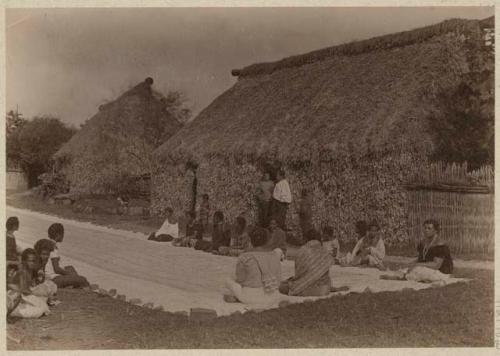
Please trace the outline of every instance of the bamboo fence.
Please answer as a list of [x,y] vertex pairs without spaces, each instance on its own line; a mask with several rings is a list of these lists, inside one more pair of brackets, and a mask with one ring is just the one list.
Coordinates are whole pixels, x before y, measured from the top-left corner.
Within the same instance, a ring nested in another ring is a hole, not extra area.
[[427,219],[433,218],[439,222],[441,227],[441,236],[450,246],[453,252],[459,254],[478,253],[492,256],[494,248],[494,185],[493,167],[489,166],[484,166],[477,170],[467,173],[467,165],[437,163],[430,166],[428,170],[421,173],[409,187],[408,196],[408,222],[410,241],[415,248],[423,234],[423,222]]

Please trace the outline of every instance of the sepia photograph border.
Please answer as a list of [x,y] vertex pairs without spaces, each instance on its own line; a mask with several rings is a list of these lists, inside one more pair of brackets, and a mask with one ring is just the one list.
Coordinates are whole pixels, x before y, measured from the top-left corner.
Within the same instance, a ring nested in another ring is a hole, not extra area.
[[[318,0],[300,1],[296,0],[277,1],[250,0],[219,1],[209,0],[203,1],[185,0],[172,1],[138,0],[52,0],[3,0],[0,10],[0,26],[2,33],[0,40],[0,66],[2,70],[0,77],[1,89],[0,106],[6,113],[6,53],[5,34],[6,18],[5,9],[10,8],[106,8],[110,7],[125,8],[156,7],[394,7],[398,6],[409,7],[460,6],[495,6],[495,35],[498,36],[499,32],[496,20],[499,14],[496,1],[463,1],[459,0],[433,1],[428,0],[370,1],[325,1]],[[299,356],[314,355],[412,355],[469,355],[473,352],[474,356],[500,354],[500,300],[498,296],[500,285],[500,277],[495,273],[495,303],[494,307],[495,329],[495,348],[414,348],[394,349],[370,348],[348,349],[283,349],[207,350],[197,349],[175,350],[81,350],[43,351],[8,351],[18,355],[119,355],[231,355],[295,355]],[[0,137],[2,141],[0,159],[2,170],[0,181],[2,187],[6,187],[5,130],[1,130]],[[0,343],[1,353],[6,351],[6,319],[1,317]],[[499,110],[498,72],[495,70],[495,113]],[[495,195],[495,225],[498,220],[499,197]],[[3,188],[0,193],[0,198],[4,208],[6,205],[6,192]],[[498,232],[495,232],[495,256],[499,250],[498,241]],[[500,176],[498,165],[495,165],[495,184]],[[500,137],[499,126],[495,124],[495,134],[496,140]],[[0,277],[4,284],[5,272],[3,262]],[[5,255],[5,244],[1,243],[0,252]],[[0,209],[4,222],[6,218],[5,209]],[[500,267],[499,262],[495,259],[495,272]],[[495,158],[499,151],[497,144],[495,144]],[[5,302],[1,302],[1,309],[4,314]],[[2,124],[5,128],[5,116],[2,114]],[[495,67],[498,63],[498,59],[495,55]],[[2,298],[6,297],[2,288]]]

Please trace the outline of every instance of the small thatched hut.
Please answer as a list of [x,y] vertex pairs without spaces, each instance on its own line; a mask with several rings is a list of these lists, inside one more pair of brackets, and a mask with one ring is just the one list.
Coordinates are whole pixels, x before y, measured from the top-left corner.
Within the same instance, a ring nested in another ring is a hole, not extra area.
[[343,239],[354,237],[353,225],[356,220],[378,218],[390,244],[408,238],[407,200],[404,185],[420,170],[425,168],[436,138],[429,130],[428,120],[439,108],[437,98],[441,92],[454,89],[464,81],[480,77],[485,84],[483,95],[492,95],[494,61],[491,48],[484,40],[484,28],[493,28],[493,18],[485,20],[452,20],[419,29],[336,46],[270,63],[257,64],[232,72],[239,79],[235,85],[217,98],[192,121],[157,150],[159,164],[153,177],[152,208],[157,212],[168,206],[186,207],[186,162],[197,163],[197,194],[209,193],[213,210],[221,209],[231,218],[242,213],[255,216],[254,190],[264,167],[280,165],[285,168],[294,198],[287,220],[293,225],[298,224],[297,211],[299,206],[301,187],[312,187],[314,194],[314,217],[316,225],[332,224]]
[[182,125],[171,110],[169,99],[152,89],[153,79],[149,78],[127,91],[115,100],[99,107],[99,112],[87,121],[81,128],[54,156],[56,162],[57,170],[65,174],[69,181],[72,192],[92,194],[113,193],[120,193],[129,189],[128,185],[133,183],[137,178],[151,173],[153,151],[180,129]]

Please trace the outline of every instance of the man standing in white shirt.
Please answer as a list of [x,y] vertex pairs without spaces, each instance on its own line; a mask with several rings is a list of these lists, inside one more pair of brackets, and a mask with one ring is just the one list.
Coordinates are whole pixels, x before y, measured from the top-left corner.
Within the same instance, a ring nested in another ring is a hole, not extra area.
[[272,216],[276,221],[281,229],[286,230],[286,218],[287,212],[289,205],[292,201],[292,197],[290,187],[288,182],[285,178],[285,174],[284,170],[280,169],[277,173],[277,182],[274,188],[273,195],[273,212]]

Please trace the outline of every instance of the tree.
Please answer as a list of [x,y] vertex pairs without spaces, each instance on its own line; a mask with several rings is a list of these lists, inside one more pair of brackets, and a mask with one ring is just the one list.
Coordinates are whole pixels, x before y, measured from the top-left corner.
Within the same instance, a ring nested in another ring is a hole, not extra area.
[[[49,169],[52,155],[67,141],[71,138],[76,131],[75,129],[66,125],[57,118],[48,116],[36,117],[28,121],[24,120],[21,125],[16,126],[15,130],[8,130],[6,150],[8,159],[18,163],[23,171],[27,174],[29,187],[36,186],[38,180],[38,176]],[[9,120],[9,113],[7,116]]]
[[494,101],[491,78],[482,78],[484,80],[464,81],[453,91],[442,93],[439,97],[441,107],[439,114],[430,117],[430,127],[435,137],[435,150],[431,158],[440,161],[461,163],[467,161],[469,169],[476,169],[485,164],[494,165]]

